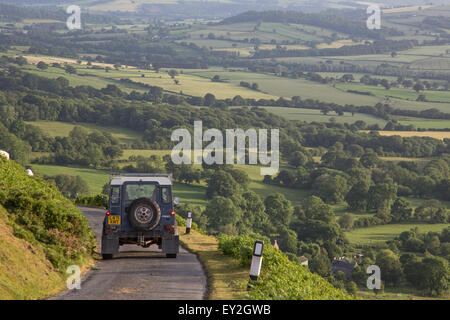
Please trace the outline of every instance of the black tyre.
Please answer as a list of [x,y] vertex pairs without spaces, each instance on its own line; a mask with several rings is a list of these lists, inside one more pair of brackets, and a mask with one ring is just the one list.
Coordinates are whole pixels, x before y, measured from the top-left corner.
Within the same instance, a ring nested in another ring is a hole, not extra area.
[[166,254],[166,258],[177,258],[177,254]]
[[161,215],[161,211],[159,206],[154,200],[147,198],[140,198],[135,200],[131,203],[130,208],[128,212],[128,220],[135,230],[144,231],[149,231],[156,227],[160,221]]
[[108,260],[113,258],[113,254],[102,254],[103,261],[104,260]]

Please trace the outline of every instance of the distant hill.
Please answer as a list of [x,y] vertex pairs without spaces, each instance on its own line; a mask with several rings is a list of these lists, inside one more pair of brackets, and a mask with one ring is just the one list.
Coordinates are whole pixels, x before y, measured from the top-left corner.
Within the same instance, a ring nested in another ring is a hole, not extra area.
[[394,29],[384,28],[376,32],[367,28],[365,20],[356,20],[345,17],[327,13],[304,13],[297,11],[286,11],[272,10],[270,11],[248,11],[235,16],[222,20],[219,24],[228,24],[241,23],[253,21],[285,23],[304,24],[324,28],[351,35],[371,39],[380,39],[387,35],[394,36],[399,36],[404,34]]

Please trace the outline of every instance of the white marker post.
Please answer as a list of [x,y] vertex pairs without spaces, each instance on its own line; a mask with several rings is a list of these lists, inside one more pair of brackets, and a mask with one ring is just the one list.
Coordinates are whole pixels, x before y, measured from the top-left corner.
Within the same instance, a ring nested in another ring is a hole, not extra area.
[[188,217],[186,223],[186,234],[189,234],[191,229],[192,223],[192,212],[188,212]]
[[250,289],[252,281],[257,281],[260,273],[262,263],[264,242],[262,241],[255,241],[252,260],[250,270],[250,279],[247,290],[248,289]]

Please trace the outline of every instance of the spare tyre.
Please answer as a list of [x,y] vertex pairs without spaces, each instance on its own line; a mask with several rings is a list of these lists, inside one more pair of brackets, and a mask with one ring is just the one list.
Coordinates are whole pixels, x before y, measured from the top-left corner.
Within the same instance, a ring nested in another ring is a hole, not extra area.
[[136,230],[143,231],[149,231],[156,227],[160,220],[161,216],[161,211],[159,205],[153,200],[149,198],[139,198],[132,202],[128,211],[128,219],[130,223]]

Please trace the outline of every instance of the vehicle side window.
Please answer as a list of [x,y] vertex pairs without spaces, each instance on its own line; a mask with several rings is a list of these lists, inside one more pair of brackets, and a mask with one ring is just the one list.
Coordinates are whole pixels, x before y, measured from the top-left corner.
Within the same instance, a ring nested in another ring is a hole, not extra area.
[[112,205],[116,205],[120,204],[120,188],[118,187],[112,187],[111,190],[111,203]]
[[162,201],[165,205],[166,204],[170,203],[170,192],[169,188],[165,187],[163,187],[162,189],[161,187]]

